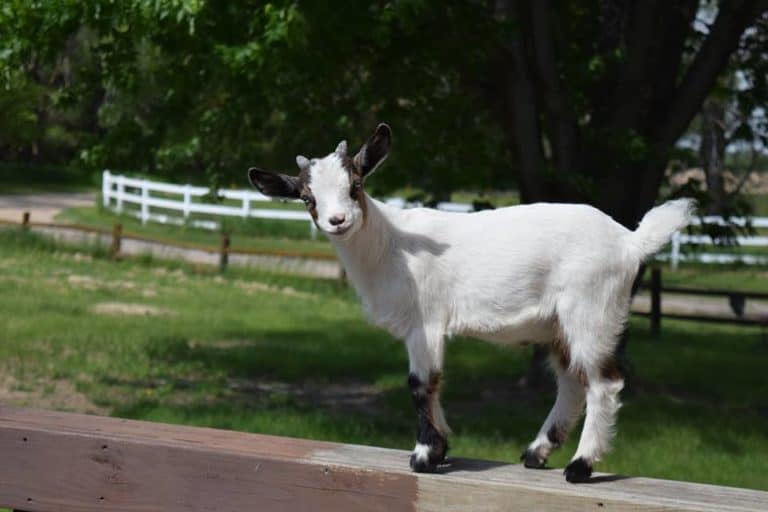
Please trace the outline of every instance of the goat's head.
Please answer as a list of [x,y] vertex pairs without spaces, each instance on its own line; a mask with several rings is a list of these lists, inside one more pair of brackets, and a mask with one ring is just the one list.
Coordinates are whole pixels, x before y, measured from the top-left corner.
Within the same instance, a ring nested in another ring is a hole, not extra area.
[[300,171],[296,176],[265,171],[258,168],[250,168],[248,173],[251,183],[267,196],[302,199],[317,226],[323,231],[333,237],[348,239],[363,226],[366,213],[366,201],[363,189],[364,181],[387,157],[392,142],[392,132],[387,124],[379,124],[374,133],[354,157],[347,155],[347,141],[340,142],[334,152],[322,158],[309,159],[300,155],[295,158]]

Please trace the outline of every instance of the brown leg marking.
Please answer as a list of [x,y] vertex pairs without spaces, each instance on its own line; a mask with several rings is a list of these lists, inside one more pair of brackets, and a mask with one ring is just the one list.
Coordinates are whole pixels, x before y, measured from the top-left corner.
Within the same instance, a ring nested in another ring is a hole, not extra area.
[[441,378],[440,372],[431,372],[428,383],[422,383],[420,379],[414,374],[409,375],[408,382],[414,405],[417,411],[417,443],[429,446],[429,454],[427,459],[418,459],[413,455],[410,462],[412,469],[417,472],[433,472],[444,459],[448,449],[447,438],[436,429],[432,413],[433,401],[440,386]]

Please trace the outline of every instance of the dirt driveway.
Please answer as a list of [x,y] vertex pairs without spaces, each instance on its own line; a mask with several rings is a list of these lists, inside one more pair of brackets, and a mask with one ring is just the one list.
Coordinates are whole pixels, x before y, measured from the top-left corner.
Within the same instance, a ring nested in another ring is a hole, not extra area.
[[31,222],[52,222],[57,214],[62,210],[66,208],[93,205],[96,195],[92,193],[37,193],[35,194],[24,194],[0,195],[0,219],[20,222],[24,211],[29,211]]

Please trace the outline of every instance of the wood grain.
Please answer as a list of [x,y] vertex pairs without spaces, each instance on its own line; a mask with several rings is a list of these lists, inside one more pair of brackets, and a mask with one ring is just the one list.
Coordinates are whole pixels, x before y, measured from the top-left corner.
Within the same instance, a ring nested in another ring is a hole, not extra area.
[[571,510],[671,511],[676,510],[733,511],[768,510],[768,492],[651,479],[598,475],[591,484],[577,485],[565,483],[560,470],[529,471],[516,464],[455,459],[433,475],[415,475],[408,470],[408,453],[403,451],[227,431],[43,411],[0,407],[0,507],[38,512],[121,511],[181,511],[422,510],[426,511]]

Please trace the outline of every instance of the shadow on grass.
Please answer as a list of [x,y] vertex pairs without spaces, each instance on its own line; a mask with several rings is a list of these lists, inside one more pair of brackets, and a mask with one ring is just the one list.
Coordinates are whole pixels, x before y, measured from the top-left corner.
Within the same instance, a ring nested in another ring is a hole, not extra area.
[[[175,336],[153,339],[147,347],[154,367],[167,369],[168,377],[161,377],[170,392],[155,399],[143,398],[129,402],[113,411],[118,416],[389,447],[409,448],[413,441],[415,422],[405,382],[408,364],[403,345],[380,332],[358,325],[328,322],[321,329],[255,330],[229,330],[221,333],[219,341],[197,342]],[[692,335],[692,330],[669,325],[661,343],[644,340],[642,331],[634,335],[630,347],[638,369],[636,394],[626,398],[619,420],[617,453],[632,451],[632,445],[656,446],[659,439],[671,445],[672,457],[678,447],[687,447],[680,457],[706,457],[708,453],[739,458],[747,454],[752,443],[768,443],[768,430],[759,412],[766,395],[739,396],[740,387],[721,382],[721,375],[741,383],[751,380],[753,389],[763,389],[754,380],[760,363],[747,347],[732,345],[749,338],[725,339],[718,333]],[[445,402],[448,418],[463,446],[476,446],[484,456],[494,456],[493,445],[503,443],[510,450],[522,449],[534,436],[554,400],[554,392],[520,388],[516,383],[525,372],[530,351],[504,349],[468,340],[457,340],[447,348]],[[479,471],[507,463],[487,463],[454,459],[446,471]],[[140,388],[155,385],[144,380],[110,384]],[[579,429],[559,457],[571,456]],[[176,368],[193,368],[192,376],[179,377]],[[596,483],[624,477],[609,476],[592,479]],[[176,399],[186,391],[191,392],[185,400]],[[720,368],[720,375],[712,376],[713,368]],[[752,372],[747,378],[739,372]]]

